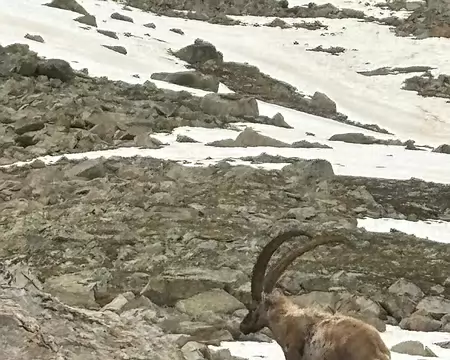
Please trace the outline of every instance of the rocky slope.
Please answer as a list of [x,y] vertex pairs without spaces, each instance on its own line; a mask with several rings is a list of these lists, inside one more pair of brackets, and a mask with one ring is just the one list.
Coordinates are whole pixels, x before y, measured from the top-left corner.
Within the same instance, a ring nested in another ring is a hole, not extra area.
[[[280,170],[264,170],[248,166],[232,166],[235,158],[207,167],[186,167],[174,162],[150,158],[117,158],[68,161],[65,157],[50,166],[39,159],[24,166],[0,166],[0,300],[2,351],[7,359],[120,359],[233,360],[228,351],[215,352],[206,346],[225,340],[270,340],[270,331],[244,338],[237,329],[249,300],[251,268],[261,247],[276,233],[294,227],[308,227],[318,234],[342,235],[349,243],[315,249],[291,266],[278,285],[300,305],[315,305],[359,317],[384,332],[387,323],[413,330],[450,332],[450,276],[445,270],[450,268],[450,246],[422,239],[393,230],[389,233],[372,233],[356,227],[356,219],[365,216],[415,220],[450,219],[450,186],[412,179],[403,181],[335,175],[329,161],[288,158],[263,154],[243,159],[252,163],[290,163]],[[337,104],[320,92],[307,97],[290,85],[273,78],[248,65],[224,61],[222,54],[212,45],[199,40],[192,45],[173,51],[197,70],[179,73],[155,73],[152,78],[213,91],[203,96],[157,88],[151,81],[138,85],[89,76],[87,71],[75,71],[66,60],[40,58],[25,45],[17,44],[0,47],[0,165],[41,156],[134,146],[153,150],[167,146],[152,136],[159,132],[169,132],[180,126],[231,128],[236,122],[257,123],[290,129],[280,113],[271,118],[260,115],[256,98],[347,123],[351,121],[337,111]],[[361,17],[360,12],[339,10],[331,5],[289,8],[284,2],[243,3],[219,2],[207,11],[201,3],[178,1],[153,3],[149,9],[165,12],[184,9],[205,12],[210,20],[220,12],[309,17]],[[236,137],[205,144],[210,146],[235,147],[256,146],[331,149],[328,145],[303,140],[289,143],[276,140],[247,128]],[[379,139],[359,133],[331,135],[329,141],[414,147],[414,143]],[[410,89],[424,94],[446,94],[447,77],[410,80]],[[67,0],[54,0],[51,5],[81,14],[84,22],[95,23],[85,9]],[[217,94],[219,80],[238,94]],[[294,239],[281,250],[285,252],[306,239]],[[150,2],[132,0],[129,5],[146,7]],[[179,136],[177,142],[196,142],[185,136]],[[447,144],[434,151],[449,152]],[[386,132],[373,126],[372,131]]]

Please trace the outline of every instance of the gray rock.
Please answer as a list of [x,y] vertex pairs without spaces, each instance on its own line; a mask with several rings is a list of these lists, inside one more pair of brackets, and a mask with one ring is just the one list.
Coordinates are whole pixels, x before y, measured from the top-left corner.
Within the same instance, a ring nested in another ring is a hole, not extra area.
[[142,26],[153,29],[156,29],[156,25],[153,23],[147,23]]
[[84,15],[76,18],[73,20],[83,24],[94,27],[97,27],[96,17],[92,15],[88,14],[86,15]]
[[332,100],[326,95],[320,92],[315,92],[312,98],[311,99],[311,106],[312,106],[324,113],[335,114],[337,110],[336,103]]
[[253,129],[248,127],[238,135],[235,140],[229,139],[219,140],[211,142],[206,144],[207,146],[224,147],[254,147],[258,146],[271,147],[289,147],[289,144],[283,142],[264,135],[260,134]]
[[406,296],[410,297],[413,301],[417,302],[421,300],[424,296],[423,292],[418,286],[411,282],[403,278],[401,278],[389,287],[388,290],[392,294],[400,296]]
[[271,122],[270,124],[275,126],[287,128],[292,128],[284,119],[283,115],[282,114],[278,112],[271,118]]
[[417,310],[422,310],[431,315],[441,317],[446,314],[450,314],[450,300],[444,298],[440,296],[427,296],[420,301],[417,305]]
[[115,12],[111,14],[110,17],[112,19],[128,22],[134,23],[134,21],[131,17],[121,14],[117,12]]
[[253,117],[257,117],[259,113],[258,105],[255,99],[250,97],[242,97],[238,95],[220,94],[207,94],[202,99],[200,106],[203,111],[208,114],[219,116],[226,115],[224,116],[246,117],[244,116]]
[[446,144],[443,144],[439,146],[432,150],[432,152],[439,153],[450,154],[450,145]]
[[423,315],[419,313],[416,313],[408,317],[403,318],[400,322],[399,326],[403,329],[407,330],[416,331],[431,332],[440,330],[442,325],[439,321],[432,318],[428,316]]
[[404,145],[400,140],[396,140],[388,139],[387,140],[381,139],[376,139],[375,137],[366,135],[362,133],[345,133],[341,134],[335,134],[328,139],[331,141],[340,141],[348,143],[369,145],[372,144],[395,145]]
[[79,13],[83,15],[89,15],[89,13],[80,5],[75,1],[77,0],[53,0],[49,3],[44,5],[51,7],[57,8],[59,9],[71,11]]
[[178,134],[176,140],[177,142],[184,143],[197,143],[199,142],[190,137],[185,135]]
[[121,46],[103,45],[101,46],[105,46],[104,47],[121,54],[126,55],[127,55],[127,51],[125,47]]
[[168,271],[154,278],[150,279],[142,293],[144,295],[157,304],[174,304],[179,300],[188,298],[200,293],[216,288],[223,288],[226,286],[237,286],[245,281],[245,276],[241,271],[233,270],[226,268],[220,270],[216,270],[196,268],[187,268],[177,271]]
[[[117,32],[107,30],[97,29],[97,32],[108,37],[115,39],[119,39],[116,33]],[[126,50],[125,53],[126,55]]]
[[206,312],[230,314],[239,309],[246,308],[243,304],[231,295],[220,289],[212,289],[212,290],[195,295],[187,299],[181,300],[176,303],[175,308],[181,312],[189,314],[190,316],[197,317]]
[[104,166],[104,161],[101,159],[93,159],[91,160],[86,160],[77,164],[66,172],[66,176],[70,177],[68,178],[77,177],[86,178],[84,179],[91,180],[97,178],[103,178],[106,174],[106,170]]
[[181,72],[170,73],[166,72],[154,73],[151,75],[151,79],[157,80],[164,81],[175,84],[204,90],[209,91],[217,92],[219,88],[219,81],[216,76],[210,75],[204,75],[197,71],[179,71]]
[[72,80],[75,76],[74,70],[68,62],[64,60],[58,59],[50,59],[41,61],[37,64],[36,71],[36,75],[44,75],[52,79],[58,79],[65,82]]
[[217,51],[214,45],[210,43],[200,39],[196,39],[194,43],[183,48],[175,52],[174,55],[190,64],[203,63],[209,60],[212,60],[219,63],[223,61],[223,56],[221,52]]
[[93,285],[94,284],[90,278],[92,275],[90,271],[84,272],[82,271],[77,273],[58,275],[60,276],[53,276],[47,279],[44,284],[44,289],[65,303],[72,306],[80,306],[92,309],[98,309],[99,307],[95,300]]
[[438,356],[430,349],[426,346],[421,343],[422,342],[412,340],[408,340],[399,343],[391,347],[391,351],[399,353],[417,356],[434,357]]
[[176,33],[180,35],[184,35],[184,34],[183,30],[182,30],[178,28],[171,28],[169,31]]
[[27,33],[24,37],[24,38],[41,43],[43,43],[45,42],[42,36],[40,35],[34,35]]
[[311,142],[304,140],[300,140],[302,141],[297,141],[292,143],[291,146],[294,148],[316,148],[327,149],[331,149],[333,148],[325,144],[323,144],[316,142]]

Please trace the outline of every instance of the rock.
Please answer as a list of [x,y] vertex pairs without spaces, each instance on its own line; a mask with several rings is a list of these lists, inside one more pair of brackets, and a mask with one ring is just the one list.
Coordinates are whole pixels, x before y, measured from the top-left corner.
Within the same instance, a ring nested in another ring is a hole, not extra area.
[[287,214],[287,217],[291,218],[295,218],[298,220],[308,220],[315,217],[316,216],[318,212],[315,208],[311,207],[306,207],[302,208],[294,208],[289,210]]
[[175,84],[204,90],[209,91],[217,92],[219,88],[219,81],[216,76],[208,75],[204,75],[197,71],[179,71],[181,72],[169,73],[166,72],[154,73],[151,75],[151,79],[157,80],[164,81]]
[[423,292],[418,286],[411,282],[403,278],[401,278],[393,284],[388,288],[388,292],[389,292],[395,295],[402,296],[406,296],[410,297],[413,301],[417,302],[421,300],[424,296]]
[[432,150],[432,152],[438,153],[449,154],[450,154],[450,145],[446,144],[443,144],[439,146]]
[[210,43],[200,39],[196,39],[194,43],[183,48],[175,52],[174,55],[184,61],[188,62],[189,64],[204,63],[209,60],[220,63],[223,61],[223,57],[222,53],[216,50],[215,46]]
[[171,28],[169,31],[176,33],[180,35],[184,35],[184,33],[181,29],[177,28]]
[[15,129],[14,130],[16,134],[21,135],[30,132],[38,131],[44,128],[45,124],[41,119],[37,118],[38,119],[33,118],[25,117],[18,120],[15,125]]
[[416,307],[417,310],[422,310],[431,315],[441,317],[446,314],[450,314],[450,300],[444,298],[440,296],[427,296],[418,303]]
[[271,125],[287,128],[292,128],[284,119],[283,115],[282,114],[278,112],[271,118]]
[[289,165],[287,165],[282,168],[282,172],[287,175],[295,177],[299,181],[307,181],[319,179],[330,179],[334,177],[334,172],[331,163],[326,160],[321,159],[307,160],[302,159]]
[[46,5],[47,6],[70,11],[76,12],[83,15],[89,15],[89,13],[80,5],[74,0],[53,0],[49,3],[44,5]]
[[292,143],[291,146],[294,148],[318,148],[327,149],[331,149],[333,148],[325,144],[323,144],[316,142],[311,142],[304,140],[300,140],[302,141],[297,141]]
[[264,25],[264,26],[273,27],[280,27],[281,29],[285,29],[293,27],[287,23],[283,20],[279,18],[275,18],[275,19],[271,21],[271,22]]
[[205,113],[217,116],[231,116],[240,117],[251,116],[255,117],[259,115],[258,105],[255,99],[250,97],[242,97],[238,95],[230,94],[207,94],[202,99],[200,106]]
[[131,17],[121,14],[117,12],[115,12],[111,14],[110,17],[112,19],[128,22],[134,23],[134,21]]
[[381,139],[377,139],[372,136],[368,136],[362,133],[345,133],[341,134],[335,134],[328,139],[331,141],[340,141],[348,143],[369,145],[372,144],[395,145],[402,145],[402,142],[398,140],[390,140],[392,139],[385,140]]
[[238,286],[247,279],[241,271],[233,270],[226,268],[220,270],[216,270],[196,268],[188,268],[177,271],[167,271],[155,278],[151,278],[142,293],[144,295],[157,304],[165,304],[169,305],[174,304],[179,300],[188,298],[200,293],[217,288],[223,288],[226,286]]
[[204,360],[205,358],[203,355],[206,348],[207,348],[206,345],[198,343],[192,341],[188,341],[181,349],[182,353],[185,360]]
[[208,312],[226,314],[230,314],[239,309],[246,308],[243,304],[231,295],[220,289],[214,289],[209,291],[197,294],[187,299],[178,301],[175,306],[175,308],[182,312],[194,317],[198,317],[203,313]]
[[121,54],[126,55],[127,53],[127,49],[122,46],[103,45],[101,45],[111,50]]
[[103,160],[101,158],[99,159],[86,160],[77,164],[71,168],[66,171],[66,176],[70,178],[75,177],[80,177],[85,179],[90,180],[97,178],[101,178],[106,175],[106,171]]
[[[345,48],[338,46],[332,46],[327,48],[323,48],[323,47],[324,46],[320,45],[314,48],[306,49],[306,51],[323,52],[328,53],[332,55],[337,56],[343,53],[347,50]],[[330,110],[332,109],[332,104],[334,103],[334,107],[335,107],[335,103],[330,100],[327,96],[326,100],[329,104]],[[321,94],[321,96],[323,95],[325,94]]]
[[65,274],[58,276],[53,276],[47,279],[44,284],[44,289],[48,292],[57,297],[61,301],[71,306],[79,306],[91,309],[98,309],[99,307],[95,300],[93,287],[94,283],[90,283],[89,273],[85,272],[78,272],[80,273]]
[[38,75],[44,75],[49,78],[58,79],[64,82],[72,80],[75,76],[74,70],[68,62],[64,60],[58,59],[50,59],[41,61],[37,64],[36,73]]
[[324,113],[333,114],[335,114],[337,110],[336,103],[333,101],[326,95],[320,92],[316,91],[313,96],[311,100],[311,106],[312,106]]
[[142,26],[153,29],[156,29],[156,25],[153,23],[147,23]]
[[43,43],[45,42],[42,36],[38,35],[34,35],[27,33],[24,37],[24,38],[41,43]]
[[273,147],[289,147],[289,144],[283,142],[260,134],[248,126],[247,128],[238,135],[235,140],[229,139],[219,140],[211,142],[206,144],[207,146],[222,147],[254,147],[258,146]]
[[402,319],[399,325],[402,329],[414,331],[420,331],[429,332],[438,331],[442,325],[439,321],[427,316],[423,315],[419,314],[414,314],[408,317]]
[[[97,29],[97,32],[108,37],[115,39],[119,39],[116,33],[117,32],[107,30]],[[126,53],[126,49],[124,53],[125,55]]]
[[92,15],[88,14],[81,16],[74,19],[74,21],[76,21],[83,24],[94,27],[97,27],[96,17]]
[[163,147],[163,143],[157,139],[153,137],[149,136],[150,135],[145,133],[143,134],[137,135],[134,139],[134,141],[135,145],[142,148],[151,149],[158,149],[162,147]]
[[190,137],[185,135],[178,134],[176,140],[177,142],[184,143],[197,143],[199,142]]
[[445,349],[450,349],[450,341],[445,341],[447,342],[440,342],[434,344],[438,346],[439,346]]
[[129,293],[120,294],[113,300],[102,308],[101,310],[104,311],[108,311],[119,312],[126,306],[129,301],[134,299],[134,294],[131,292],[127,292]]
[[391,347],[391,351],[403,354],[413,355],[417,356],[434,357],[438,357],[432,350],[422,344],[421,342],[413,340],[408,340],[399,343]]

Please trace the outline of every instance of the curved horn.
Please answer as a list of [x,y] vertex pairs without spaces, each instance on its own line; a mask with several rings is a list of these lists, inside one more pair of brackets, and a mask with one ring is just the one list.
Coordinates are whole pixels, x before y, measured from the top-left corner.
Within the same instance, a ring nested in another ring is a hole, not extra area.
[[292,262],[297,258],[307,252],[312,250],[321,245],[332,243],[339,243],[348,242],[346,238],[340,235],[336,235],[326,236],[322,236],[310,242],[291,252],[285,256],[281,258],[275,266],[269,270],[265,278],[264,285],[264,292],[268,293],[272,292],[277,282],[283,273]]
[[261,251],[259,255],[253,268],[252,274],[251,285],[251,295],[253,300],[257,302],[261,301],[264,283],[265,273],[270,259],[275,251],[287,240],[293,237],[302,236],[312,237],[310,233],[304,230],[291,230],[280,234],[271,240]]

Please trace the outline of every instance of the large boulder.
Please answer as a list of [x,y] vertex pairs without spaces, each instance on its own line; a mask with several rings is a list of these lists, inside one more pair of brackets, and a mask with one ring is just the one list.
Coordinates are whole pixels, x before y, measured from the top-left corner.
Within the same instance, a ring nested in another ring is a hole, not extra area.
[[175,52],[174,51],[174,55],[190,64],[202,64],[210,60],[220,63],[223,62],[223,56],[221,52],[217,50],[215,46],[208,42],[201,39],[196,39],[194,43],[183,48]]
[[252,117],[256,117],[259,115],[259,111],[257,101],[252,97],[247,97],[234,94],[206,94],[201,101],[200,106],[203,111],[208,114],[217,116]]
[[154,73],[151,75],[151,79],[163,81],[183,86],[200,89],[204,90],[209,91],[217,92],[219,88],[219,81],[217,77],[212,75],[204,75],[197,71],[182,71],[173,73],[164,72]]

